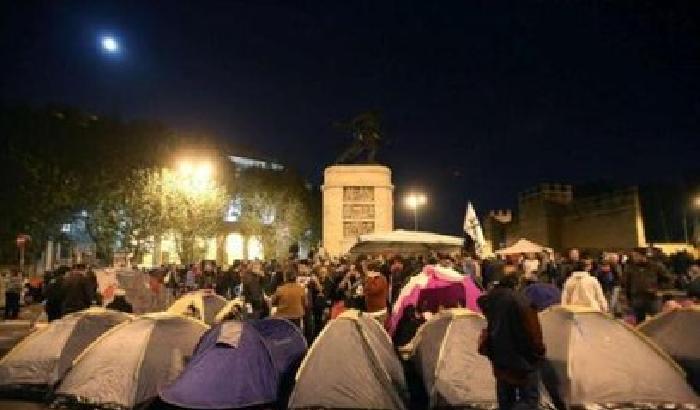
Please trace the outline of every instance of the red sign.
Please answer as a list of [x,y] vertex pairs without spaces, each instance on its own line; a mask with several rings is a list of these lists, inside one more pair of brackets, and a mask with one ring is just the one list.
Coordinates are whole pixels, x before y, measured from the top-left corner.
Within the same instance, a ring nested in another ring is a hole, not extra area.
[[27,242],[31,240],[31,238],[29,235],[25,234],[19,234],[16,239],[16,242],[17,246],[21,248],[24,247]]

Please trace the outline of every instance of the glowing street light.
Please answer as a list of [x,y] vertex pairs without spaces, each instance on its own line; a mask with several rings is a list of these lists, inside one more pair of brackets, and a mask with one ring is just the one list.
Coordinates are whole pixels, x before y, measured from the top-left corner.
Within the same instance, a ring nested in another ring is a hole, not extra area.
[[100,41],[101,46],[104,52],[108,54],[115,54],[119,53],[120,48],[117,40],[115,37],[106,35],[102,37]]
[[414,230],[418,231],[417,230],[417,218],[418,208],[424,206],[427,202],[427,198],[425,194],[421,193],[411,193],[406,196],[404,200],[405,204],[408,208],[413,210],[414,218]]
[[213,168],[211,163],[207,161],[194,164],[189,161],[180,161],[177,166],[177,176],[178,178],[176,182],[179,188],[191,194],[200,193],[207,189],[210,185],[212,181]]

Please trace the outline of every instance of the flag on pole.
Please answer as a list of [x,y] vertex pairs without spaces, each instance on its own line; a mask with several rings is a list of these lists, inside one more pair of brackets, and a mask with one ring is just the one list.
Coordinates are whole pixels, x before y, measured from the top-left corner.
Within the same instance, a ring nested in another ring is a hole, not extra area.
[[466,234],[469,235],[474,242],[477,256],[482,257],[486,243],[484,238],[483,231],[473,206],[471,202],[468,202],[465,216],[463,229]]

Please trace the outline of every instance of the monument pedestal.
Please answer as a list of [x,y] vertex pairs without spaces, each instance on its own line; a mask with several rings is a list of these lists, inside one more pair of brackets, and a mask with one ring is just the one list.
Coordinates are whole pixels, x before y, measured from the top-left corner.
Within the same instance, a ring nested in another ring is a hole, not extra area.
[[323,200],[323,229],[322,236],[323,246],[328,256],[337,257],[346,254],[361,234],[393,231],[393,187],[391,179],[391,171],[388,167],[380,165],[361,165],[335,165],[327,167],[324,172],[324,181],[322,186]]

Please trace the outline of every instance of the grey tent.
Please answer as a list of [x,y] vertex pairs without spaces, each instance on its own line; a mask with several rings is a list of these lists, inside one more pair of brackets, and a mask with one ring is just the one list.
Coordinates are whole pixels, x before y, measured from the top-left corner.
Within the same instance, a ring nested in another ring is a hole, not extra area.
[[203,322],[187,317],[165,313],[156,313],[142,316],[133,321],[114,328],[98,339],[76,359],[72,369],[66,376],[56,392],[58,404],[77,402],[97,406],[107,406],[121,408],[133,408],[147,403],[158,395],[158,390],[176,378],[183,369],[186,357],[190,357],[200,337],[209,328]]
[[51,388],[62,379],[70,367],[74,359],[92,342],[109,329],[119,324],[134,319],[130,314],[95,307],[71,314],[52,322],[45,327],[31,334],[11,350],[0,362],[0,390],[22,390],[26,392],[34,390],[43,391]]
[[687,383],[680,368],[651,341],[626,324],[596,310],[571,306],[565,307],[557,306],[542,312],[540,317],[547,354],[547,361],[543,375],[552,396],[557,396],[568,405],[579,406],[597,404],[617,404],[640,403],[659,405],[670,403],[679,404],[698,403],[698,398]]
[[186,294],[179,298],[168,308],[168,312],[176,314],[192,316],[194,310],[194,317],[201,320],[210,325],[215,323],[217,315],[227,304],[227,300],[210,290],[197,290]]
[[639,326],[638,330],[649,337],[679,363],[686,372],[689,380],[696,392],[700,392],[700,305],[686,308],[676,309],[662,313],[646,321]]
[[401,364],[393,349],[390,339],[381,325],[375,320],[355,310],[349,310],[327,324],[312,346],[297,373],[295,387],[289,401],[289,408],[296,409],[314,408],[335,409],[361,408],[366,409],[406,409],[406,385]]
[[480,406],[491,406],[496,404],[495,382],[489,360],[477,352],[479,335],[486,326],[486,321],[482,316],[467,309],[451,309],[443,311],[432,318],[421,327],[409,345],[411,360],[421,377],[430,401],[430,408]]

